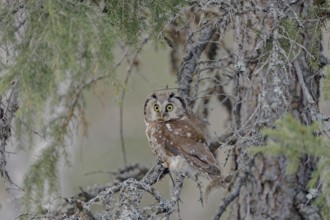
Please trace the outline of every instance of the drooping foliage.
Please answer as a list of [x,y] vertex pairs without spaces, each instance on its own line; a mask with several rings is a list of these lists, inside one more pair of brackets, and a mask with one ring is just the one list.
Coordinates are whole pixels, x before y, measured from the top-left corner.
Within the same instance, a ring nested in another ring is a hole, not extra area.
[[0,3],[0,49],[0,69],[1,73],[0,84],[0,93],[5,92],[15,80],[18,84],[20,107],[17,116],[15,134],[21,147],[33,148],[35,133],[42,137],[43,146],[25,178],[25,197],[29,208],[41,208],[43,195],[49,195],[57,190],[57,165],[61,158],[66,156],[66,146],[72,122],[78,122],[85,126],[84,107],[84,94],[86,90],[100,81],[104,82],[116,89],[121,85],[116,77],[114,57],[115,42],[132,45],[133,48],[138,45],[143,35],[149,35],[155,39],[166,23],[168,18],[180,9],[180,5],[186,1],[140,1],[136,0],[132,1],[93,1],[45,0],[41,1],[12,1]]

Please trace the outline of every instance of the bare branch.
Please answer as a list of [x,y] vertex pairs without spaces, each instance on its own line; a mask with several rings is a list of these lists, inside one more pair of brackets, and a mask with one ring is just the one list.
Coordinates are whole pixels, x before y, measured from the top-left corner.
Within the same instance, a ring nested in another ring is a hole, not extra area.
[[[186,47],[185,55],[181,64],[180,72],[178,74],[179,94],[185,97],[189,97],[190,93],[190,88],[192,81],[192,79],[199,61],[199,59],[207,44],[212,38],[212,36],[215,31],[221,36],[227,27],[230,22],[229,9],[225,9],[229,11],[224,11],[224,16],[212,22],[210,21],[204,21],[202,28],[198,31],[193,33],[188,39]],[[195,41],[191,38],[198,33],[198,39]]]
[[219,220],[226,209],[229,205],[239,194],[240,190],[242,186],[245,182],[248,174],[245,170],[236,180],[233,187],[230,191],[230,192],[223,200],[222,204],[219,206],[217,211],[213,219],[214,220]]
[[177,176],[174,189],[172,194],[170,200],[164,200],[164,199],[160,201],[159,205],[148,207],[143,210],[144,212],[149,211],[159,214],[164,213],[165,215],[165,217],[169,217],[172,214],[179,199],[180,194],[185,176],[180,174],[180,175]]
[[18,82],[17,81],[12,83],[11,87],[4,101],[0,100],[1,101],[0,110],[0,170],[1,176],[5,178],[5,179],[8,183],[13,184],[13,183],[8,172],[6,168],[7,161],[6,160],[6,148],[7,142],[9,138],[11,135],[11,123],[16,111],[17,111],[19,107],[18,100],[18,85],[17,87]]
[[293,63],[296,70],[296,73],[301,87],[303,92],[304,96],[308,102],[308,103],[312,104],[315,103],[306,86],[304,80],[301,68],[300,67],[297,60],[296,59]]
[[193,75],[197,66],[197,62],[207,43],[211,38],[214,30],[212,24],[209,24],[204,27],[200,33],[200,36],[198,42],[194,44],[192,42],[192,45],[190,49],[188,43],[187,48],[186,54],[181,65],[180,73],[178,75],[178,79],[180,87],[179,91],[181,96],[188,97],[190,94],[190,88],[192,80]]

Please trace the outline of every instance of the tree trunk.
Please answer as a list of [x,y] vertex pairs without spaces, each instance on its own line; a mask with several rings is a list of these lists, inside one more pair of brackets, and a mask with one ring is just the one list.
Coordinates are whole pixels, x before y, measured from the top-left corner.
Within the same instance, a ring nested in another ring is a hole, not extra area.
[[[235,127],[243,137],[238,142],[235,149],[236,156],[235,161],[241,168],[247,161],[251,161],[246,183],[242,186],[238,198],[234,201],[231,211],[231,219],[251,219],[255,220],[262,219],[321,219],[317,209],[307,202],[306,195],[308,191],[307,186],[311,173],[315,167],[316,161],[306,158],[301,158],[298,172],[293,175],[286,175],[287,160],[285,156],[270,157],[257,155],[254,159],[247,157],[246,147],[264,144],[259,129],[265,126],[274,128],[274,122],[286,113],[291,114],[305,124],[309,124],[316,120],[316,116],[319,111],[318,103],[319,97],[319,83],[320,79],[319,66],[314,66],[310,63],[319,60],[321,49],[321,36],[320,23],[320,19],[305,19],[311,16],[312,0],[290,2],[286,1],[274,1],[270,4],[263,1],[257,1],[268,15],[255,13],[254,16],[247,14],[235,17],[235,33],[237,57],[236,63],[239,64],[236,73],[237,79],[235,88],[237,93],[236,107],[233,111]],[[264,28],[265,40],[249,30],[249,26],[254,26],[259,22]],[[287,42],[290,48],[298,52],[291,53],[289,49],[285,49],[285,33],[288,37],[294,37],[298,42]],[[251,3],[244,2],[239,7],[246,9]],[[261,58],[260,54],[269,53],[268,57]],[[290,28],[295,28],[296,33],[290,33]]]

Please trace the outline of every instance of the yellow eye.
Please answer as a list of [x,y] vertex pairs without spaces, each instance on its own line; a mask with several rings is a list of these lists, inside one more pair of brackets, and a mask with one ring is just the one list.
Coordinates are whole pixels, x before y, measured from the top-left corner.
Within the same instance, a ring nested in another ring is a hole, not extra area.
[[166,111],[169,112],[173,110],[173,105],[172,104],[168,104],[166,107]]
[[160,110],[159,106],[160,105],[156,104],[154,106],[154,111],[159,112]]

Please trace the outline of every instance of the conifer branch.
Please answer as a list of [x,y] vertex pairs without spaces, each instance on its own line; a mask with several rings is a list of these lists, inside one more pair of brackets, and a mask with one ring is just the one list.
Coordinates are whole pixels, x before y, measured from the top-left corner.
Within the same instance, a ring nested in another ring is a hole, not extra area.
[[10,184],[14,184],[10,176],[6,167],[7,163],[6,154],[7,154],[6,149],[7,143],[12,133],[11,132],[11,124],[16,112],[17,111],[19,107],[18,98],[18,82],[14,81],[11,86],[6,96],[0,98],[0,173],[2,177],[4,177],[5,181],[9,183]]

